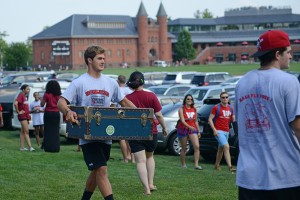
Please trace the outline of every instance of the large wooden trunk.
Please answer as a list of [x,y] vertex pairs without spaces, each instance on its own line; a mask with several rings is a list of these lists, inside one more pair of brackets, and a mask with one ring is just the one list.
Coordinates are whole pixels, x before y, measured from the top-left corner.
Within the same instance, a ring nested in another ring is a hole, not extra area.
[[71,110],[77,113],[78,118],[76,123],[71,123],[67,122],[67,128],[66,132],[67,137],[74,138],[80,138],[90,140],[117,140],[121,139],[138,140],[152,140],[152,134],[153,112],[154,112],[152,108],[120,108],[112,107],[108,108],[88,106],[70,106]]

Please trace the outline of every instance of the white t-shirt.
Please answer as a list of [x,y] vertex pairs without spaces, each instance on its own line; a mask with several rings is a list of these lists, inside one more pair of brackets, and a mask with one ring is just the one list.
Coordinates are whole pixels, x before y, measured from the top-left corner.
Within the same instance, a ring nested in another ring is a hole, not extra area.
[[32,117],[32,121],[34,126],[37,125],[44,125],[44,119],[43,121],[44,113],[45,112],[37,112],[40,111],[44,111],[44,107],[41,107],[41,103],[39,99],[38,101],[33,101],[30,105],[30,111],[33,111],[37,109],[38,111],[31,113]]
[[[113,79],[103,74],[99,78],[95,78],[91,77],[88,73],[85,73],[73,81],[61,96],[63,97],[73,104],[77,106],[90,106],[109,107],[113,98],[115,102],[120,102],[124,97],[117,82]],[[80,139],[80,145],[88,143],[93,141],[88,140]],[[111,140],[100,140],[108,144],[112,144]]]
[[289,124],[298,116],[300,116],[300,86],[296,77],[280,70],[274,68],[267,70],[254,70],[247,73],[239,82],[236,87],[235,106],[236,117],[238,124],[239,145],[240,149],[237,168],[237,177],[236,182],[238,186],[249,189],[256,190],[272,190],[300,186],[300,152],[299,143]]

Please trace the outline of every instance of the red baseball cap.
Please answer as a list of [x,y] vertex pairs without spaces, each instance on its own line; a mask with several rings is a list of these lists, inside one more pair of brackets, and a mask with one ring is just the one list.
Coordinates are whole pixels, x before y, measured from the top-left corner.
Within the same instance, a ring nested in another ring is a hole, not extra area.
[[290,46],[290,42],[288,34],[286,32],[279,30],[270,30],[261,35],[257,41],[257,52],[256,52],[251,56],[254,57],[258,57],[262,56],[267,53],[274,49],[286,47]]

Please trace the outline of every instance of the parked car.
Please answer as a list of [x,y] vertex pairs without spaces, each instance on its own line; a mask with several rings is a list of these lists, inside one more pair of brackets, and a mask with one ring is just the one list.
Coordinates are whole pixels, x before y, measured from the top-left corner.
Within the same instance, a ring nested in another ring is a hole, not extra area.
[[195,105],[196,108],[201,107],[203,104],[204,99],[215,97],[219,98],[220,93],[224,91],[228,92],[233,91],[235,90],[235,86],[227,86],[213,85],[211,86],[206,86],[196,87],[192,88],[185,93],[184,96],[188,94],[190,94],[193,96]]
[[[47,82],[37,82],[33,83],[31,82],[29,83],[23,83],[29,85],[30,89],[30,91],[27,97],[29,104],[34,101],[33,93],[37,91],[42,99],[45,92],[45,89]],[[13,106],[13,110],[12,127],[20,130],[21,126],[17,116],[17,112],[16,114],[15,109]],[[63,114],[61,112],[60,123],[60,135],[62,136],[66,136],[66,124],[64,120]],[[62,92],[69,86],[70,82],[63,81],[59,81],[59,82]],[[34,129],[31,119],[29,122],[29,130],[31,131],[35,130]],[[14,96],[14,99],[18,98],[17,97],[21,91],[20,90],[16,92]]]
[[196,73],[197,72],[171,72],[166,75],[162,83],[163,84],[190,84],[191,81]]
[[144,87],[148,87],[157,85],[161,85],[164,79],[168,72],[145,72],[143,73],[145,81]]
[[12,74],[7,76],[2,79],[0,83],[0,87],[11,86],[19,86],[25,82],[35,82],[37,79],[38,78],[41,80],[47,80],[50,74],[51,75],[56,73],[52,70],[53,71],[41,71],[24,73]]
[[[218,143],[213,134],[213,132],[209,124],[208,123],[208,119],[212,109],[216,104],[220,103],[220,99],[218,98],[215,98],[211,99],[205,99],[204,102],[203,106],[199,109],[197,114],[201,133],[201,137],[199,141],[200,143],[200,153],[203,158],[207,160],[215,160],[218,148]],[[230,148],[230,153],[233,159],[236,161],[238,157],[239,152],[238,141],[238,132],[236,123],[233,123],[230,129],[230,132],[228,141]],[[230,99],[231,106],[233,106],[233,99]]]
[[166,62],[167,61],[158,60],[154,61],[154,64],[153,62],[154,66],[161,67],[167,67],[168,66]]
[[228,72],[203,72],[195,74],[192,79],[190,83],[191,84],[199,86],[217,85],[227,80],[232,77]]
[[157,95],[157,97],[162,105],[166,105],[166,104],[178,102],[183,100],[184,96],[185,93],[191,88],[196,87],[192,85],[179,84],[177,85],[166,85],[152,86],[148,88],[146,89],[148,89]]
[[[173,103],[166,105],[163,106],[161,111],[164,118],[167,129],[169,132],[167,136],[165,138],[163,135],[161,126],[157,126],[158,130],[158,138],[157,151],[164,151],[167,149],[170,154],[175,155],[180,155],[181,146],[177,136],[177,131],[175,127],[176,124],[179,118],[178,113],[179,108],[182,106],[182,102],[180,102],[173,104]],[[193,152],[192,145],[190,146],[188,141],[187,150],[187,154],[189,154]]]
[[236,85],[238,82],[243,76],[235,76],[231,78],[229,78],[229,79],[225,81],[220,84],[222,86],[232,85]]
[[56,78],[59,79],[68,81],[72,81],[73,80],[79,76],[79,74],[73,73],[60,73],[56,75]]
[[4,128],[7,129],[12,129],[12,120],[11,120],[13,116],[13,104],[16,92],[19,91],[19,86],[13,85],[12,86],[0,87],[0,104],[2,105],[3,111],[2,110],[4,124]]

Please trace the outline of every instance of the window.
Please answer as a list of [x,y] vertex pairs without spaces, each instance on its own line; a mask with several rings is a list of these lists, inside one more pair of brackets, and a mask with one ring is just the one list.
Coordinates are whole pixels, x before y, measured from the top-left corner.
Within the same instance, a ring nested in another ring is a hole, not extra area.
[[45,55],[44,52],[41,52],[41,60],[44,60],[45,59]]
[[228,61],[232,61],[235,62],[236,60],[236,54],[234,53],[229,53],[228,56]]
[[126,56],[129,57],[130,57],[130,49],[127,49],[126,52]]
[[112,56],[112,52],[113,51],[109,50],[107,52],[107,57],[111,58]]
[[120,59],[121,55],[121,50],[119,48],[117,51],[117,55]]

